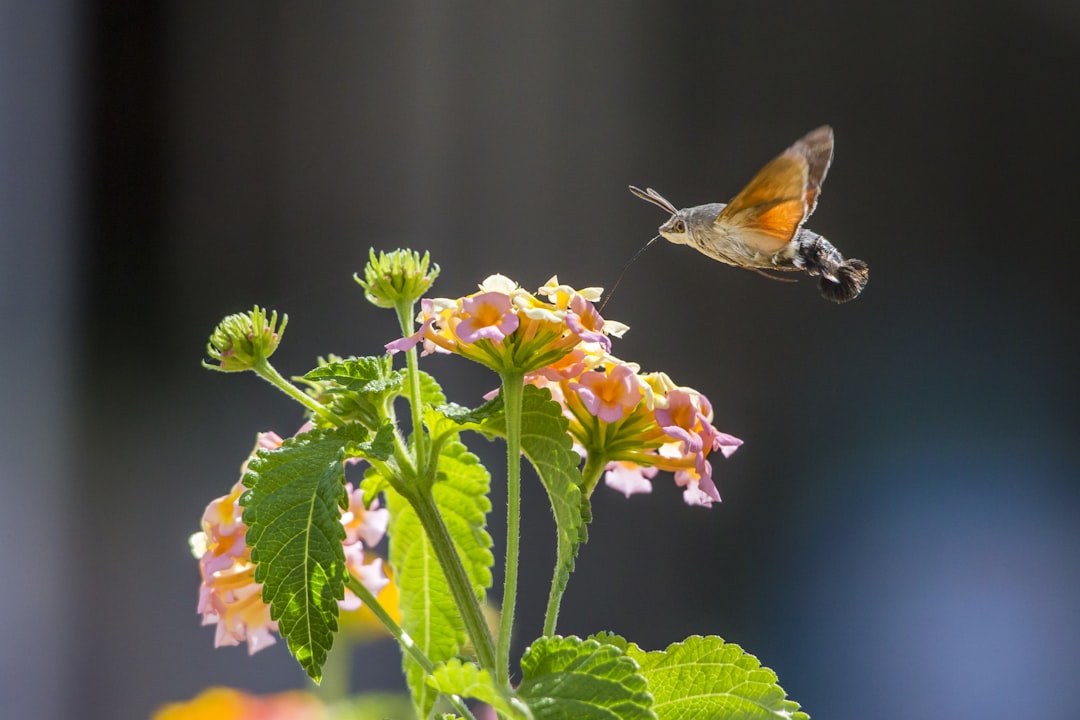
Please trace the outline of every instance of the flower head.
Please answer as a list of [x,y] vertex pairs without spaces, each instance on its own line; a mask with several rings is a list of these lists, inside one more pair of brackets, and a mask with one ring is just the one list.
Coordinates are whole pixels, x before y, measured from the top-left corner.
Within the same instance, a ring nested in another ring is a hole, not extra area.
[[599,299],[599,288],[587,288],[581,291],[559,284],[554,277],[539,293],[548,297],[548,302],[526,291],[504,275],[492,275],[480,284],[479,292],[456,299],[440,298],[422,300],[419,320],[421,327],[416,333],[388,344],[386,348],[391,353],[410,349],[420,342],[424,343],[424,354],[442,352],[459,354],[481,363],[499,372],[512,371],[527,373],[548,367],[557,367],[561,360],[583,346],[594,344],[605,350],[610,348],[605,322],[592,305],[591,299]]
[[369,261],[365,266],[363,280],[358,274],[354,274],[354,280],[364,288],[366,300],[379,307],[390,308],[394,307],[400,302],[413,303],[427,292],[439,274],[439,265],[431,264],[429,254],[425,253],[422,257],[417,252],[400,249],[389,253],[381,252],[376,256],[374,249],[369,249]]
[[[543,368],[525,377],[528,382],[552,389],[552,397],[563,405],[575,443],[584,449],[586,456],[602,463],[593,467],[604,468],[605,484],[627,495],[651,491],[651,482],[659,469],[673,472],[677,486],[684,487],[684,499],[688,504],[708,505],[721,499],[712,479],[712,466],[707,457],[718,451],[727,458],[741,445],[742,440],[716,430],[712,424],[713,410],[707,398],[695,390],[677,385],[664,373],[640,374],[637,365],[624,362],[602,352],[584,353],[579,362],[562,367]],[[591,492],[598,477],[588,477],[586,491]],[[571,377],[570,370],[582,368],[578,377]]]
[[207,348],[207,353],[217,364],[203,362],[204,367],[223,372],[239,372],[253,369],[260,362],[269,358],[277,349],[288,321],[287,315],[283,316],[279,327],[275,310],[268,319],[265,310],[255,306],[251,312],[234,314],[224,318],[211,335]]

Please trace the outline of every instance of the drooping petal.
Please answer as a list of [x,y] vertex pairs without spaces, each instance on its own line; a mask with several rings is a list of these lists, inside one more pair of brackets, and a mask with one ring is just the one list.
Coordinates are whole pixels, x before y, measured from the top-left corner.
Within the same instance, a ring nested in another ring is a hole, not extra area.
[[716,432],[712,447],[714,451],[719,450],[725,458],[731,457],[738,448],[743,444],[742,440],[726,433]]
[[613,461],[607,465],[605,475],[605,484],[629,497],[634,494],[644,494],[652,492],[652,485],[650,481],[660,470],[655,467],[647,467],[624,461]]

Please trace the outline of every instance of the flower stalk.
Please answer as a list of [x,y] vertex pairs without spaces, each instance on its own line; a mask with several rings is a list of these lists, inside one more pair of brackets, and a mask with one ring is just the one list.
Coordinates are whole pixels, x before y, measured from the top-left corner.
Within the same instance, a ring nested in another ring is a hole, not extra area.
[[[426,468],[429,462],[427,442],[427,435],[423,429],[421,413],[420,382],[417,354],[415,347],[408,349],[406,354],[407,372],[407,377],[409,385],[409,402],[411,415],[413,446],[417,468]],[[410,300],[401,300],[396,303],[395,308],[398,319],[403,335],[412,335],[414,328],[414,302]]]
[[259,358],[253,364],[252,369],[260,377],[314,413],[320,419],[339,427],[343,425],[344,421],[287,380],[272,366],[266,358]]
[[[348,579],[347,585],[361,600],[383,624],[402,649],[412,657],[429,676],[434,672],[435,665],[408,635],[381,604],[368,588],[350,575]],[[449,695],[449,700],[457,712],[470,720],[476,719],[458,695]]]
[[461,616],[467,633],[473,644],[481,667],[493,672],[496,667],[495,645],[470,580],[458,555],[444,521],[437,508],[431,490],[408,493],[406,498],[412,506],[431,543],[439,564],[447,579],[451,592]]
[[503,597],[497,645],[497,681],[509,685],[509,654],[515,611],[518,580],[520,540],[521,465],[521,432],[523,389],[523,376],[522,372],[504,371],[501,375],[507,434],[506,438],[507,452],[507,532]]

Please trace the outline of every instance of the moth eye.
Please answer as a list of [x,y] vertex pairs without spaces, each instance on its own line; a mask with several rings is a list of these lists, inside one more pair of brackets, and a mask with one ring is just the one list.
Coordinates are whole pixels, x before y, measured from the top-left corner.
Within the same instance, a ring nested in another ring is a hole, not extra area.
[[673,232],[681,234],[685,232],[685,224],[681,221],[676,221],[673,226]]

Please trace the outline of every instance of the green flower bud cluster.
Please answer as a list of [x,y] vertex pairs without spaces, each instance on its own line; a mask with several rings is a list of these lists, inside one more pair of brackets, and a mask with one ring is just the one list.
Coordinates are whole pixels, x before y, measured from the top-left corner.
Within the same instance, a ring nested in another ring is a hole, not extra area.
[[288,321],[287,315],[283,315],[279,326],[276,310],[268,318],[265,310],[255,306],[251,312],[234,314],[224,318],[211,335],[206,352],[215,363],[202,362],[205,367],[222,372],[240,372],[254,369],[257,363],[270,357],[277,349]]
[[363,279],[358,273],[353,275],[356,282],[362,286],[367,300],[378,307],[389,308],[397,307],[399,303],[413,303],[421,298],[431,286],[439,274],[439,265],[430,263],[429,253],[420,254],[414,251],[400,249],[389,253],[381,252],[377,255],[371,248],[369,261],[365,267]]

